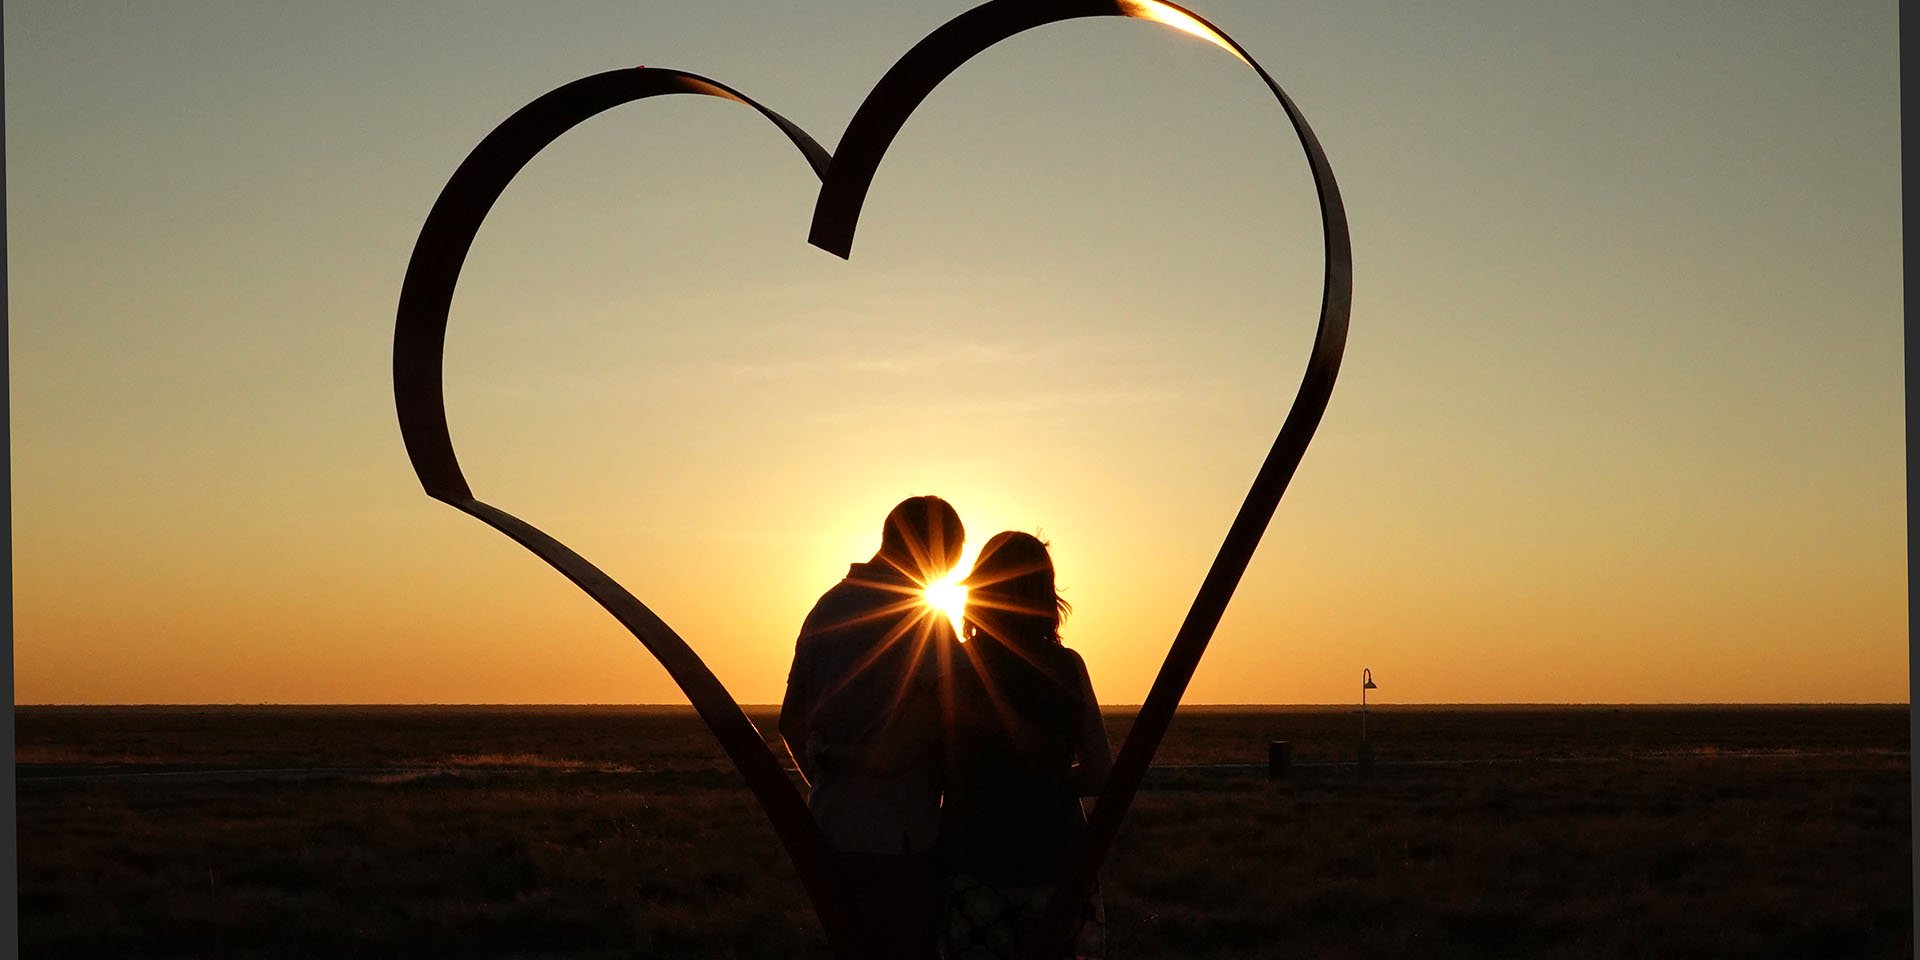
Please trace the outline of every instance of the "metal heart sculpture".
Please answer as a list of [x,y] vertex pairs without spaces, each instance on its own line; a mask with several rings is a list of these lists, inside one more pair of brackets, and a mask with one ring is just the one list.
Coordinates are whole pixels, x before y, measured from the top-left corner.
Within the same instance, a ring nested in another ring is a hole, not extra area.
[[402,285],[394,343],[394,389],[401,430],[412,464],[427,493],[493,526],[557,569],[611,613],[658,659],[712,731],[764,809],[798,872],[836,955],[851,956],[859,943],[828,845],[784,769],[734,699],[683,638],[605,572],[534,526],[475,497],[461,472],[449,435],[442,388],[443,350],[450,303],[461,266],[483,219],[511,180],[535,154],[572,127],[616,105],[670,93],[712,96],[749,106],[773,123],[800,152],[821,181],[809,241],[846,259],[871,179],[894,136],[925,97],[958,66],[996,43],[1032,28],[1067,19],[1113,16],[1156,21],[1209,41],[1255,70],[1283,108],[1305,151],[1321,208],[1326,263],[1317,333],[1297,396],[1177,634],[1056,885],[1047,911],[1025,942],[1027,956],[1041,957],[1070,938],[1078,904],[1086,895],[1203,653],[1325,410],[1343,354],[1351,302],[1351,250],[1344,208],[1325,155],[1301,112],[1267,72],[1241,47],[1201,17],[1163,0],[990,0],[939,27],[902,57],[875,86],[854,115],[837,151],[830,154],[794,123],[720,82],[674,70],[642,67],[595,74],[565,85],[529,103],[486,136],[455,171],[423,224]]

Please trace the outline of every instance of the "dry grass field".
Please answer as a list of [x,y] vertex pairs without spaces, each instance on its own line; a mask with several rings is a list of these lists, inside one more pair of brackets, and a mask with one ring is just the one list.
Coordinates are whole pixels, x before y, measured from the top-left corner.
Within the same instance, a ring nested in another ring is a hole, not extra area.
[[[1885,708],[1376,709],[1370,722],[1376,764],[1365,776],[1351,763],[1359,718],[1346,709],[1183,708],[1104,870],[1113,958],[1327,957],[1912,957],[1908,708]],[[659,708],[17,708],[20,945],[26,957],[824,957],[824,948],[793,873],[749,795],[688,710]],[[1267,739],[1293,742],[1295,768],[1271,783],[1264,770]],[[1131,715],[1116,709],[1108,722],[1117,744]]]

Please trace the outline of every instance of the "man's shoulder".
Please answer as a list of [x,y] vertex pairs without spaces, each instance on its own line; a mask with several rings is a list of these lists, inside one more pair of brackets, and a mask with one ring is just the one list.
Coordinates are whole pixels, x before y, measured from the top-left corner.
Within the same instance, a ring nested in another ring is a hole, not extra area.
[[818,598],[803,622],[801,641],[805,642],[811,637],[830,630],[844,622],[847,610],[858,607],[858,595],[862,590],[849,580],[844,579],[831,587]]
[[807,634],[827,633],[872,622],[875,611],[895,601],[894,593],[886,584],[858,576],[862,565],[855,565],[852,573],[822,594],[811,609],[803,624],[803,640]]

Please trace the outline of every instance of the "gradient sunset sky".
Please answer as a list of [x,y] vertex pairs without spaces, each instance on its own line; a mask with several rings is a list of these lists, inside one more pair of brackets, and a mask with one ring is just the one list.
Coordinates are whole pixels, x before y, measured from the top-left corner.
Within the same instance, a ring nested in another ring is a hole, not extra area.
[[[1897,27],[1894,2],[1354,3],[1197,0],[1192,5],[1256,56],[1300,104],[1328,152],[1351,217],[1356,295],[1346,361],[1326,417],[1189,690],[1187,703],[1346,703],[1371,667],[1380,703],[1908,700]],[[798,625],[816,596],[875,549],[881,517],[902,496],[937,492],[957,505],[974,546],[1007,527],[1049,538],[1073,615],[1065,627],[1106,703],[1139,703],[1296,389],[1319,301],[1321,236],[1306,167],[1283,115],[1252,71],[1204,42],[1146,22],[1061,23],[1005,42],[963,67],[914,115],[882,165],[847,263],[805,244],[816,182],[797,153],[751,110],[707,98],[666,98],[615,109],[566,135],[522,172],[482,228],[453,303],[446,368],[452,434],[477,495],[541,526],[614,575],[689,640],[743,703],[778,701]],[[526,101],[579,76],[636,64],[678,67],[734,85],[832,144],[875,79],[964,3],[54,3],[4,6],[16,697],[18,703],[682,703],[652,657],[583,594],[504,537],[422,494],[402,448],[391,401],[390,348],[399,283],[427,209],[473,144]]]

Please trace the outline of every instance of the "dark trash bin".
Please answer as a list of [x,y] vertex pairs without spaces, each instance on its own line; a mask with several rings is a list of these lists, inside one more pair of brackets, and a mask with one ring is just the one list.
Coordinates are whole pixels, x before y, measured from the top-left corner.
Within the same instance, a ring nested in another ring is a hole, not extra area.
[[1269,779],[1283,779],[1288,776],[1291,760],[1291,742],[1283,740],[1269,740]]

